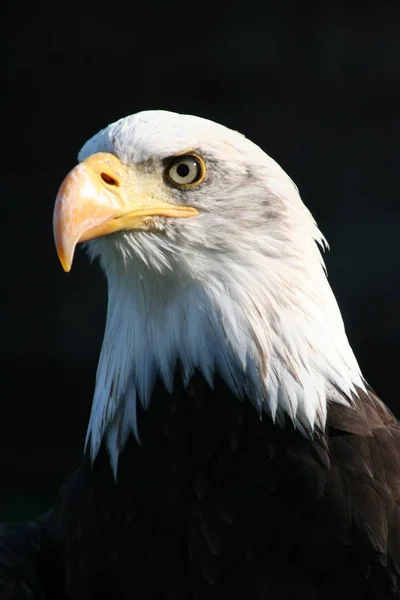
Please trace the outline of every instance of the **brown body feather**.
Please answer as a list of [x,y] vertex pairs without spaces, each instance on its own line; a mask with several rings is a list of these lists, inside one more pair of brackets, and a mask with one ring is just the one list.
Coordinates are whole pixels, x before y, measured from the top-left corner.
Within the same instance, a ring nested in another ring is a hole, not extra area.
[[[139,424],[142,446],[130,438],[121,456],[116,484],[103,447],[92,468],[87,458],[65,486],[45,530],[41,551],[36,550],[41,596],[18,595],[14,598],[65,598],[69,600],[114,599],[161,600],[184,599],[213,600],[229,594],[230,600],[295,600],[340,599],[387,600],[400,598],[400,428],[396,419],[371,390],[354,399],[354,409],[338,404],[330,403],[326,432],[316,432],[312,440],[305,438],[288,423],[282,429],[265,416],[261,419],[249,401],[239,402],[220,380],[212,392],[198,376],[185,391],[177,378],[171,395],[158,382],[149,411],[140,415]],[[9,573],[3,552],[0,562],[3,583]],[[49,558],[53,561],[51,583],[47,570]],[[8,541],[3,534],[2,548]]]

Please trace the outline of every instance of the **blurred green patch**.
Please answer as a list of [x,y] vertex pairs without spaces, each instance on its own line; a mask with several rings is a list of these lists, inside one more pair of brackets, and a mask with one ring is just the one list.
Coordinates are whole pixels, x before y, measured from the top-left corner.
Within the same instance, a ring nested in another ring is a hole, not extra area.
[[58,490],[41,490],[37,492],[21,493],[7,493],[1,495],[0,504],[0,522],[21,522],[34,520],[54,506],[56,499]]

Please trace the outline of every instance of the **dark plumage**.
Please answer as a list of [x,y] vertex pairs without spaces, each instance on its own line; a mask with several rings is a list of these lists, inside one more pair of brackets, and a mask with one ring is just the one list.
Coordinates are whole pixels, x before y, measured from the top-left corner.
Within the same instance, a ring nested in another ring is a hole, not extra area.
[[[174,394],[167,393],[159,381],[149,412],[139,415],[142,447],[131,437],[122,453],[116,485],[105,449],[101,449],[92,470],[88,457],[62,489],[53,512],[39,527],[32,524],[15,528],[11,539],[9,526],[2,527],[0,597],[18,599],[39,598],[51,581],[56,598],[83,600],[110,598],[151,600],[232,598],[288,600],[338,599],[367,600],[399,598],[400,522],[399,514],[400,428],[394,417],[373,393],[361,393],[355,410],[336,404],[329,409],[326,433],[316,432],[313,440],[306,439],[288,423],[284,428],[273,425],[268,417],[261,420],[249,401],[238,401],[220,379],[211,393],[199,374],[185,392],[176,376]],[[54,562],[50,570],[44,563],[50,556]]]

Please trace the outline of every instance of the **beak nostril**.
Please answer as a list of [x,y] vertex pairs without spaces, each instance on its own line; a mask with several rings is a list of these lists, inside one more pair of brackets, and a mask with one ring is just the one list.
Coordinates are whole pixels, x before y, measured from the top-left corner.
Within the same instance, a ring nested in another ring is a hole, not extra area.
[[103,181],[109,185],[115,186],[119,186],[119,182],[112,176],[104,172],[103,171],[100,175]]

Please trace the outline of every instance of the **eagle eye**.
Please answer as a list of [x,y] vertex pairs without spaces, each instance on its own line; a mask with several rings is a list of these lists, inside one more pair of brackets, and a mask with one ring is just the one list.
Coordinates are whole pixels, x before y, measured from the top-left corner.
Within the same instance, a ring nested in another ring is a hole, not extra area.
[[196,154],[187,154],[185,155],[175,156],[168,160],[165,173],[167,181],[176,187],[185,188],[198,186],[204,179],[206,170],[204,160]]

